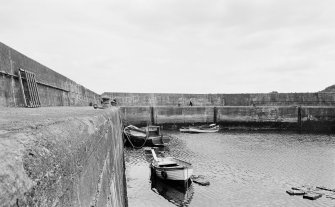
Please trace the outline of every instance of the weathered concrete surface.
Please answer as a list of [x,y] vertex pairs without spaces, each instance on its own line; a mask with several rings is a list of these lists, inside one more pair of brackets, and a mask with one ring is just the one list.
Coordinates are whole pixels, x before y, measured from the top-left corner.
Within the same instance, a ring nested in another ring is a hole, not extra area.
[[154,115],[155,119],[154,122],[156,124],[173,124],[198,123],[210,123],[214,121],[214,108],[212,107],[154,107]]
[[151,108],[149,107],[120,107],[120,110],[122,114],[123,123],[126,125],[130,124],[145,125],[148,123],[152,123],[151,116]]
[[302,107],[301,110],[301,126],[300,126],[302,130],[312,132],[330,132],[335,133],[335,107],[315,107],[309,106],[307,107]]
[[188,106],[191,100],[193,104],[197,106],[220,106],[225,105],[224,101],[221,97],[216,94],[183,94],[161,93],[124,93],[110,92],[106,92],[101,95],[104,96],[108,96],[114,99],[115,98],[117,102],[120,106],[176,106],[179,104],[182,106]]
[[305,106],[335,106],[335,92],[301,93],[261,93],[239,94],[181,94],[159,93],[128,93],[106,92],[102,94],[117,100],[118,105],[123,106],[187,106],[191,100],[194,106],[265,106],[296,106],[300,105]]
[[282,107],[274,106],[263,106],[255,107],[251,106],[245,107],[228,106],[226,107],[217,107],[217,123],[228,122],[290,122],[297,123],[298,119],[297,107],[290,107],[280,106]]
[[334,121],[335,119],[335,107],[331,107],[323,106],[325,107],[309,106],[305,106],[307,107],[302,107],[302,120],[305,121]]
[[317,132],[335,132],[335,107],[317,106],[319,107],[305,106],[229,106],[215,107],[211,106],[203,107],[171,107],[167,106],[147,107],[131,107],[123,106],[121,109],[123,116],[122,116],[125,124],[141,125],[151,124],[168,125],[183,125],[196,124],[211,123],[215,122],[221,124],[221,126],[230,128],[232,126],[256,128],[286,129],[290,129],[302,131]]
[[36,74],[37,82],[48,84],[49,86],[41,84],[37,85],[42,107],[43,106],[87,106],[91,103],[99,102],[99,95],[60,74],[41,64],[33,60],[13,49],[1,43],[0,44],[0,106],[7,106],[11,107],[16,106],[23,106],[23,98],[18,79],[18,71],[20,68],[27,70]]
[[214,108],[212,107],[120,107],[121,113],[122,111],[123,122],[125,125],[130,124],[136,125],[159,124],[173,124],[196,123],[200,123],[213,122],[213,118]]
[[123,119],[127,122],[134,124],[152,123],[155,124],[179,124],[202,123],[210,123],[215,122],[219,123],[230,122],[289,122],[296,123],[298,119],[297,107],[287,107],[267,106],[259,107],[247,106],[249,107],[241,106],[207,107],[163,107],[160,106],[156,107],[120,107],[123,114]]
[[117,109],[97,110],[89,108],[54,107],[52,108],[19,109],[11,108],[0,108],[0,206],[126,206],[125,182],[121,120]]

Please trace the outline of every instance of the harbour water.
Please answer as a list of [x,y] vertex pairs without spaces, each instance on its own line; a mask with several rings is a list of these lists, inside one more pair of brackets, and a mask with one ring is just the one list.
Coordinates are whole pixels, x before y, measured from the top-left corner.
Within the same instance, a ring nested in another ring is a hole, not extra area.
[[201,186],[193,183],[185,190],[176,188],[151,178],[149,165],[143,149],[133,149],[127,148],[125,152],[128,201],[130,207],[173,206],[189,206],[193,207],[214,206],[257,206],[261,207],[270,206],[302,207],[307,206],[335,206],[335,200],[326,197],[332,193],[324,191],[325,195],[314,201],[304,199],[300,196],[291,196],[284,192],[294,186],[308,185],[313,186],[324,186],[335,189],[335,136],[329,135],[301,134],[277,132],[264,133],[236,132],[227,132],[207,134],[184,134],[174,131],[163,131],[173,138],[166,148],[160,149],[165,156],[173,156],[191,162],[196,175],[204,175],[210,182],[210,186]]

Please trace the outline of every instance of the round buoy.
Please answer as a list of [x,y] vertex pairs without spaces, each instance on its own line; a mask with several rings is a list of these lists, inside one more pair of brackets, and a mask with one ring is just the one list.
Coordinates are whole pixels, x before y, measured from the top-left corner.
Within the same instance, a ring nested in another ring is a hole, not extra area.
[[162,170],[161,175],[164,179],[167,179],[167,173],[164,171],[163,172]]

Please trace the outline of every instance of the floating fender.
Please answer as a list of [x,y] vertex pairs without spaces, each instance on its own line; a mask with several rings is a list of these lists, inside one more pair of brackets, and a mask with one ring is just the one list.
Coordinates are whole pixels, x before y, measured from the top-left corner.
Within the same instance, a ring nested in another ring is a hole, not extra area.
[[162,170],[161,175],[164,179],[167,179],[167,173],[164,171],[163,172]]

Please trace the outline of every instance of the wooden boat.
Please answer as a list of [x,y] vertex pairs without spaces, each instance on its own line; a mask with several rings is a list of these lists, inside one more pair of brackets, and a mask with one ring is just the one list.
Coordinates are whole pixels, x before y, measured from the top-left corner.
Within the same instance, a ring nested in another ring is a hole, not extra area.
[[219,125],[213,124],[211,124],[209,125],[196,126],[184,127],[180,128],[180,132],[189,133],[211,133],[218,132],[219,130]]
[[193,173],[193,169],[192,164],[182,160],[172,157],[157,158],[155,151],[151,149],[153,160],[151,164],[151,168],[153,169],[157,177],[161,179],[166,180],[173,181],[185,184],[189,180]]
[[128,126],[124,128],[124,133],[126,137],[126,141],[134,147],[153,146],[163,146],[171,140],[167,137],[162,135],[160,131],[160,127],[158,126],[149,126],[141,128],[131,125]]

